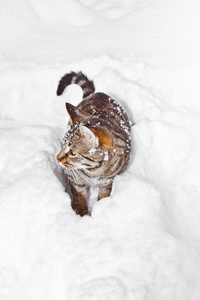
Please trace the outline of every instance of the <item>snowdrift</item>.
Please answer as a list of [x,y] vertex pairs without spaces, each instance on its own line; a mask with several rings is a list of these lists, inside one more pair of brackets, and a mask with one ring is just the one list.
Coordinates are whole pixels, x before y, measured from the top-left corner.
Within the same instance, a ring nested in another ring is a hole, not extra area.
[[[199,254],[200,234],[200,194],[199,190],[200,152],[200,113],[198,80],[200,72],[197,56],[193,56],[198,46],[187,57],[187,61],[181,66],[175,63],[176,56],[168,56],[168,49],[163,53],[157,45],[162,39],[164,24],[168,25],[167,17],[161,22],[164,9],[175,19],[175,13],[182,2],[157,3],[153,1],[138,3],[119,1],[60,1],[58,7],[54,1],[19,1],[1,4],[1,21],[5,29],[2,39],[0,69],[0,259],[0,300],[7,300],[77,300],[167,299],[196,300],[200,298],[199,278],[200,274]],[[92,215],[81,218],[72,211],[69,197],[65,190],[65,174],[56,161],[68,120],[65,109],[65,101],[77,105],[82,99],[82,90],[76,86],[69,86],[62,97],[55,96],[59,78],[71,70],[77,71],[81,70],[94,80],[96,90],[109,94],[124,106],[132,123],[132,155],[128,169],[115,179],[111,196],[94,204]],[[139,32],[133,27],[137,23],[141,25],[140,17],[144,17],[143,40],[135,48],[141,51],[141,56],[133,55],[134,47],[133,40],[138,41]],[[158,39],[149,40],[147,26],[153,15],[161,13],[160,20],[152,25],[157,29]],[[195,12],[183,1],[179,20],[183,20],[184,14],[196,25]],[[146,42],[156,52],[158,59],[154,66],[149,64],[149,58],[155,59],[150,50],[145,61]],[[120,50],[115,48],[119,41],[114,28],[119,29],[118,35],[124,33],[122,41],[127,41]],[[174,47],[178,51],[182,42],[187,44],[180,33],[180,39]],[[111,32],[113,36],[113,45],[107,46]],[[82,50],[77,46],[80,42],[84,44]],[[110,30],[109,34],[104,31],[106,25]],[[180,56],[183,62],[185,48]],[[89,36],[87,45],[82,42]],[[131,43],[128,38],[132,29]],[[192,43],[187,39],[189,50]],[[90,46],[97,41],[93,50]],[[102,47],[102,54],[96,49]],[[195,30],[191,39],[196,38]],[[197,64],[193,64],[196,57]],[[166,63],[171,59],[171,64]]]

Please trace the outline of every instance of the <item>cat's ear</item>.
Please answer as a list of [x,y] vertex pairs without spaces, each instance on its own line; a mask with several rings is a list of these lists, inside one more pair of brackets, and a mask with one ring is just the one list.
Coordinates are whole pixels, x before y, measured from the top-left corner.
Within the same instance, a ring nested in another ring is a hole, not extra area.
[[87,127],[83,125],[80,125],[80,130],[81,132],[87,140],[89,145],[92,147],[98,147],[99,145],[99,140],[97,136]]
[[99,146],[102,146],[108,149],[111,149],[113,145],[113,142],[112,137],[108,130],[106,128],[99,126],[90,127],[82,126],[84,127],[91,132],[92,132],[95,137],[98,138]]
[[88,115],[84,113],[80,110],[72,105],[73,104],[67,103],[66,104],[66,108],[70,118],[70,122],[72,126],[76,123],[84,120],[87,116]]

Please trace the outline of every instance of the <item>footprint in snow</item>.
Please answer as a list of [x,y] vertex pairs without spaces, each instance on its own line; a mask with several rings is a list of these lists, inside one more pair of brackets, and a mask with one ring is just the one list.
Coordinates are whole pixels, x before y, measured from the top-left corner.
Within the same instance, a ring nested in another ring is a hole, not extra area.
[[132,12],[133,8],[133,5],[132,0],[131,0],[124,2],[124,0],[116,0],[107,1],[87,0],[78,0],[78,1],[81,5],[90,9],[91,10],[95,11],[101,15],[102,16],[108,19],[119,19],[124,17],[128,14]]
[[15,268],[12,267],[7,264],[1,264],[0,267],[0,295],[5,294],[3,295],[8,294],[14,290],[17,286],[19,282],[19,278],[18,273]]
[[78,300],[117,300],[126,299],[126,289],[124,285],[119,278],[115,277],[109,277],[105,278],[97,278],[93,280],[84,283],[79,286]]

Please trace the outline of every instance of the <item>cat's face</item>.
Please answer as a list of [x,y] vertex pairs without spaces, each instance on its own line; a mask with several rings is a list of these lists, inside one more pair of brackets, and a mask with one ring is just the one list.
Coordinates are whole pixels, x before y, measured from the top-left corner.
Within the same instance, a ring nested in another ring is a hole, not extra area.
[[[104,160],[107,161],[109,157],[109,151],[112,146],[112,137],[106,129],[96,125],[96,123],[94,127],[88,127],[85,125],[83,125],[85,119],[89,120],[88,119],[88,115],[84,115],[81,111],[71,105],[67,103],[66,106],[70,117],[71,123],[71,129],[65,134],[63,147],[57,157],[58,162],[68,169],[90,169],[98,167]],[[90,121],[87,123],[90,124]]]
[[57,157],[58,162],[62,164],[65,167],[69,169],[89,169],[97,167],[102,160],[103,160],[105,155],[107,151],[102,147],[100,147],[99,142],[99,138],[89,129],[85,126],[81,125],[76,127],[75,127],[68,131],[65,136],[65,141],[61,150]]

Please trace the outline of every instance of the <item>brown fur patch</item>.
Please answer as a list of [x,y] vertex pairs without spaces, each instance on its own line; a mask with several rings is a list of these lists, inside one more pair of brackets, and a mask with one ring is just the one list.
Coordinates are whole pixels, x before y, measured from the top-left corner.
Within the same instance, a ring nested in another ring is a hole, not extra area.
[[109,133],[108,130],[101,127],[97,127],[99,126],[95,127],[91,127],[90,130],[97,136],[99,140],[100,146],[102,146],[107,149],[112,149],[113,145],[112,144],[112,137]]

